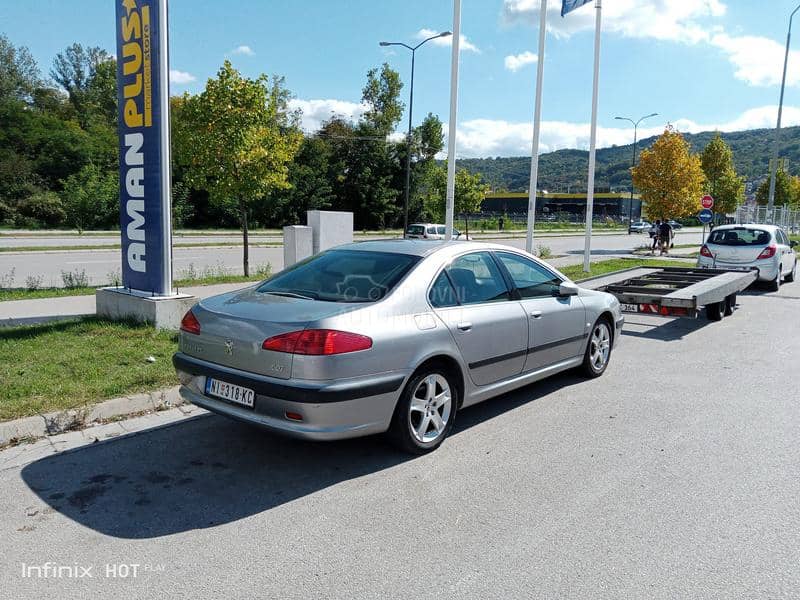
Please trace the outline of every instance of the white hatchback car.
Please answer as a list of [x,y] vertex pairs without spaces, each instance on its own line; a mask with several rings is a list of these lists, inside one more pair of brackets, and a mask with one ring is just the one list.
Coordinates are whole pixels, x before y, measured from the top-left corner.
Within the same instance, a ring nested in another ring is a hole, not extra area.
[[767,282],[771,290],[778,291],[782,280],[790,283],[796,279],[797,259],[794,249],[798,242],[789,240],[785,232],[779,227],[772,225],[750,224],[722,225],[714,228],[701,248],[697,266],[703,268],[757,268],[759,272],[759,281]]
[[[432,224],[428,223],[422,224],[421,223],[409,225],[406,235],[406,239],[419,239],[444,240],[446,236],[446,229],[445,225],[439,224]],[[471,237],[453,228],[453,239],[472,241]]]

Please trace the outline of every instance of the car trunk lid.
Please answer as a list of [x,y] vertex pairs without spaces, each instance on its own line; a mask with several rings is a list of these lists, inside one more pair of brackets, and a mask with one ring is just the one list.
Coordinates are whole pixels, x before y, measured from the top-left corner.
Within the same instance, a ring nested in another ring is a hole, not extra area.
[[258,292],[252,287],[203,300],[192,309],[200,324],[200,334],[181,333],[181,350],[188,355],[217,364],[246,371],[283,379],[291,378],[293,354],[263,350],[262,345],[266,339],[281,334],[305,329],[308,324],[323,318],[344,312],[353,307],[335,303]]

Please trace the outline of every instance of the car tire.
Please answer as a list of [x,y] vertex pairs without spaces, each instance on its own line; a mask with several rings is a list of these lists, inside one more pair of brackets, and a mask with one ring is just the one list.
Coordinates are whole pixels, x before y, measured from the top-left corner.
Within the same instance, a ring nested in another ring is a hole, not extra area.
[[721,321],[727,312],[727,307],[728,303],[727,299],[722,300],[722,301],[710,304],[705,306],[706,314],[708,320],[713,321]]
[[733,293],[726,298],[724,316],[731,316],[734,312],[737,301],[737,294]]
[[595,378],[601,376],[606,369],[610,360],[613,343],[613,332],[611,323],[608,318],[602,317],[594,323],[591,329],[581,369],[586,376],[590,378]]
[[784,281],[785,282],[789,283],[794,282],[796,278],[797,264],[797,260],[795,260],[794,265],[792,270],[789,274],[785,276]]
[[[435,365],[419,371],[412,376],[405,387],[396,406],[389,431],[389,435],[394,444],[407,453],[419,455],[428,453],[439,447],[452,429],[459,403],[459,392],[452,374],[446,369]],[[438,415],[438,426],[437,419],[433,418],[434,414]]]
[[767,290],[773,292],[777,292],[780,290],[781,278],[781,270],[779,265],[777,276],[775,278],[767,283]]

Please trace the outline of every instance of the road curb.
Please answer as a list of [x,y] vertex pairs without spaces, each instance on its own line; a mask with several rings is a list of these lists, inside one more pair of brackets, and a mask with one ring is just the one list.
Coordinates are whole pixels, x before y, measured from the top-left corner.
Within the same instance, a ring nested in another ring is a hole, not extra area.
[[179,406],[186,403],[178,393],[179,385],[174,387],[107,400],[99,403],[76,408],[37,415],[0,423],[0,447],[8,446],[70,431],[82,429],[90,425],[146,413],[159,411]]

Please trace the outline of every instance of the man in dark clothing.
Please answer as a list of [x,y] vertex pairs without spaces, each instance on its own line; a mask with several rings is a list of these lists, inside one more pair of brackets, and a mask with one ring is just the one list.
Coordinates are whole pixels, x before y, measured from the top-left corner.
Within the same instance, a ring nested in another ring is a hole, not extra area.
[[668,254],[669,249],[672,238],[673,232],[672,228],[667,220],[663,219],[659,227],[658,235],[661,246],[661,255]]

